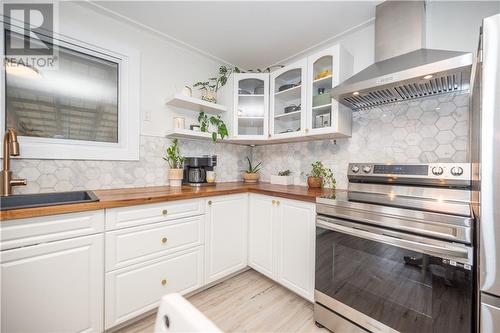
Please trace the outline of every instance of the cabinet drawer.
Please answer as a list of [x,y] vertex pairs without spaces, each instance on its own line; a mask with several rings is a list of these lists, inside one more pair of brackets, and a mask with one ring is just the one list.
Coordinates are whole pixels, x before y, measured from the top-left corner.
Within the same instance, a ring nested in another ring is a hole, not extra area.
[[12,220],[3,221],[1,225],[1,250],[5,250],[14,248],[70,238],[102,232],[104,228],[104,210],[98,210],[96,211],[82,212],[47,216]]
[[106,230],[112,230],[121,228],[141,225],[158,222],[186,217],[200,215],[204,213],[204,200],[194,199],[196,200],[183,200],[179,201],[126,207],[114,208],[106,210]]
[[177,251],[200,245],[203,243],[204,226],[204,215],[158,223],[150,225],[117,230],[111,231],[106,233],[106,271],[110,271],[119,268],[151,259]]
[[107,329],[137,316],[158,306],[160,298],[166,294],[175,292],[185,294],[201,287],[203,283],[203,246],[180,252],[144,263],[107,273],[105,280],[105,328]]

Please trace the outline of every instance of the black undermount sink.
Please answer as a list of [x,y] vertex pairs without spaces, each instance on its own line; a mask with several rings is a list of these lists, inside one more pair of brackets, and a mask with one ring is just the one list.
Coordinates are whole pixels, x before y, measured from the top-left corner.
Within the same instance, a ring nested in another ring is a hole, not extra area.
[[5,197],[0,197],[0,210],[9,210],[23,208],[44,207],[49,206],[69,204],[92,202],[100,201],[92,191],[73,191],[71,192],[61,192],[47,193],[33,194],[13,195]]

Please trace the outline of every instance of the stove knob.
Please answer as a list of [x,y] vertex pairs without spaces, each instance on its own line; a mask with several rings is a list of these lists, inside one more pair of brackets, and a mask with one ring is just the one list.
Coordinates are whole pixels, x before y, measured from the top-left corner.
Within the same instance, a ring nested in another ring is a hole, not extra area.
[[364,166],[363,167],[363,172],[368,173],[370,173],[371,169],[371,166],[366,165]]
[[463,169],[460,167],[453,167],[451,170],[451,174],[455,176],[461,176],[463,173]]
[[359,171],[359,167],[357,166],[352,166],[351,171],[354,173],[358,173]]
[[444,172],[442,167],[433,167],[432,169],[432,173],[437,176],[439,176],[443,174],[443,172]]

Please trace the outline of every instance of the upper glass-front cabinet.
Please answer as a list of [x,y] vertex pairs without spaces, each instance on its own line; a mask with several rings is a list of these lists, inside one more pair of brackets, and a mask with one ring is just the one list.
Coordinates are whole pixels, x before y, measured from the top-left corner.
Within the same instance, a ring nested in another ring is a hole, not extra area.
[[307,60],[304,59],[271,73],[270,79],[271,81],[271,95],[270,99],[271,117],[271,128],[269,136],[277,138],[282,137],[294,137],[302,135],[306,132],[305,128],[306,118],[305,104],[306,100],[306,86],[305,82],[306,78]]
[[268,137],[269,97],[269,75],[256,73],[236,73],[234,76],[234,113],[233,136],[238,139],[264,139]]
[[335,46],[312,55],[307,58],[307,85],[307,118],[306,131],[310,135],[334,133],[350,135],[350,120],[351,113],[347,110],[331,97],[331,89],[352,75],[352,56],[339,45]]

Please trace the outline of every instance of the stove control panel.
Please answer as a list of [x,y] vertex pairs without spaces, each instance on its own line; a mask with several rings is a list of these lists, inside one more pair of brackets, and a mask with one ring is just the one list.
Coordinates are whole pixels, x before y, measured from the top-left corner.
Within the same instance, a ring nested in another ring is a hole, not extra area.
[[448,180],[455,184],[462,182],[463,184],[470,183],[471,177],[471,167],[469,163],[440,163],[418,164],[402,164],[404,163],[392,164],[360,163],[349,163],[348,176],[349,180],[360,181],[373,179],[386,180],[389,182],[395,182],[399,181],[403,182],[407,179],[410,180],[427,179],[435,181],[439,181],[446,185]]

